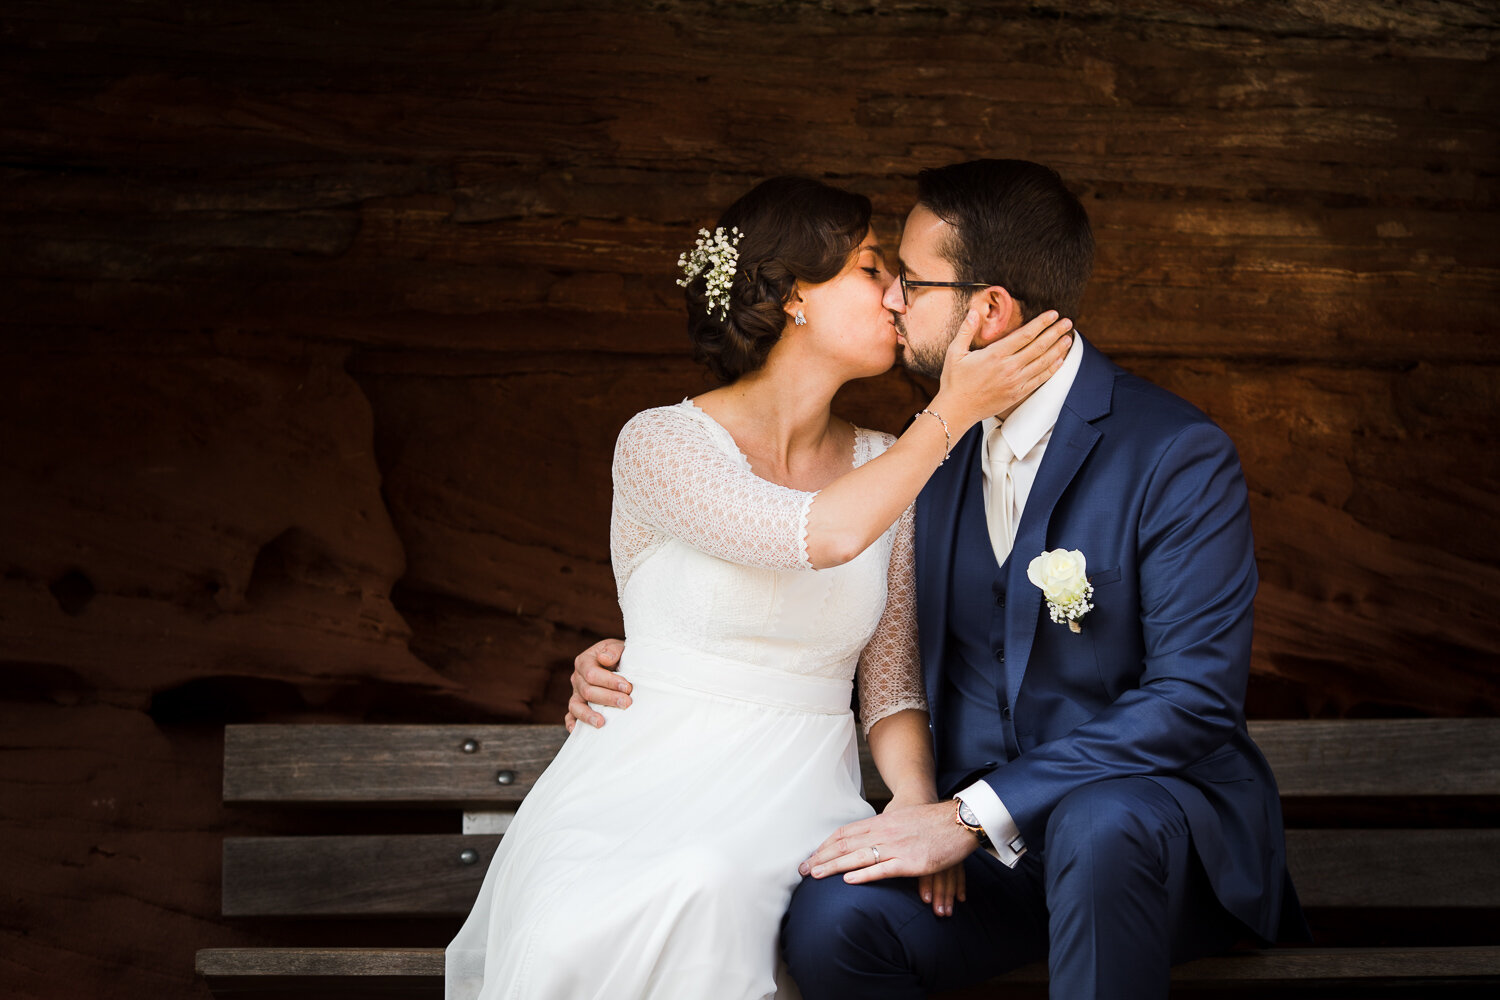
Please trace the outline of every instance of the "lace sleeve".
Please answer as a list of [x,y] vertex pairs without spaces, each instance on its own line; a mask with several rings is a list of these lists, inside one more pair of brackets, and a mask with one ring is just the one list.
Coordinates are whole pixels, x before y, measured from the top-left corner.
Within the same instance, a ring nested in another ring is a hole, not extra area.
[[716,440],[718,434],[729,435],[684,406],[652,409],[636,415],[623,428],[617,441],[613,464],[615,503],[621,512],[636,522],[680,539],[709,554],[733,563],[772,569],[812,569],[806,550],[807,515],[816,494],[794,490],[754,476],[737,452],[731,454],[732,440]]
[[874,722],[905,709],[927,710],[918,646],[917,631],[914,551],[914,507],[908,507],[897,524],[888,574],[888,594],[885,609],[872,637],[860,655],[857,673],[858,698],[862,725],[866,735]]

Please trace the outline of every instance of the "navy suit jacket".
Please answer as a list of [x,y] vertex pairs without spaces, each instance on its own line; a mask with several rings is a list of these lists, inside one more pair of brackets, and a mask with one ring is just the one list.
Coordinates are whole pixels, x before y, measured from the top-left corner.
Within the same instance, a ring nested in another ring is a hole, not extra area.
[[[1065,794],[1089,783],[1122,776],[1145,776],[1160,783],[1181,804],[1190,824],[1195,847],[1221,903],[1262,938],[1275,940],[1285,904],[1296,925],[1302,922],[1286,871],[1280,804],[1272,772],[1245,729],[1244,710],[1257,575],[1244,479],[1233,443],[1205,414],[1172,394],[1119,368],[1085,341],[1082,360],[1027,500],[1008,567],[1004,688],[1019,756],[949,782],[987,781],[1013,816],[1030,848],[1043,852],[1047,816]],[[980,473],[981,428],[966,433],[918,499],[915,537],[920,648],[935,731],[946,724],[940,676],[949,658],[948,610],[958,512],[964,484]],[[1081,620],[1081,635],[1049,619],[1040,590],[1025,577],[1031,558],[1055,547],[1082,551],[1094,589],[1094,609]]]

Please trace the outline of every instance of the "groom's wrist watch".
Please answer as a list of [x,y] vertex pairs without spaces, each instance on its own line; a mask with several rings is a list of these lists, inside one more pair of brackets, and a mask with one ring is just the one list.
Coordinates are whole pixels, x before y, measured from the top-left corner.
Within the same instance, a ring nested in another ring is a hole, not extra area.
[[991,848],[991,840],[970,807],[955,795],[956,808],[955,822],[976,836],[981,848]]

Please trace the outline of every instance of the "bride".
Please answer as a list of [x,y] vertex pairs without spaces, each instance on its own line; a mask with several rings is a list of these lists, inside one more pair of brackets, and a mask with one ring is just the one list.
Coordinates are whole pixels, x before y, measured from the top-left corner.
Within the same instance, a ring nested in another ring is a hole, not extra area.
[[[608,727],[577,726],[525,801],[491,863],[473,910],[446,953],[448,1000],[508,998],[759,998],[795,995],[777,960],[777,933],[801,863],[837,826],[873,814],[862,796],[850,690],[857,676],[860,721],[895,807],[936,801],[926,710],[916,650],[911,503],[954,442],[977,421],[1023,399],[1062,364],[1070,324],[1047,312],[991,347],[970,351],[974,318],[948,351],[938,394],[899,438],[852,426],[829,411],[834,394],[845,381],[884,373],[895,362],[899,332],[883,301],[892,280],[872,231],[869,199],[804,178],[774,178],[741,197],[681,260],[694,353],[725,384],[694,399],[642,412],[625,424],[615,445],[611,553],[628,644],[621,667],[634,684],[631,711],[603,708]],[[921,890],[940,914],[962,893],[960,867],[924,880]]]

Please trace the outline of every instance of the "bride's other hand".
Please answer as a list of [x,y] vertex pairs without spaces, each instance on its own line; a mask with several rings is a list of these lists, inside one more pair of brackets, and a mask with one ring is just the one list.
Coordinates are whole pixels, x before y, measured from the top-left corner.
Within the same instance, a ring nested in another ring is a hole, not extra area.
[[572,691],[564,724],[570,734],[580,720],[598,729],[605,724],[604,716],[593,710],[590,703],[625,708],[631,704],[631,684],[615,672],[625,647],[623,640],[608,638],[597,643],[575,657],[575,667],[570,679]]
[[954,804],[950,801],[899,809],[888,809],[880,815],[841,826],[799,868],[800,874],[823,878],[842,873],[846,882],[856,884],[893,877],[918,877],[939,872],[958,864],[978,847],[978,842],[970,832],[954,822]]
[[986,326],[982,329],[978,311],[970,310],[947,350],[938,393],[932,408],[943,407],[937,412],[952,411],[965,428],[990,415],[1006,413],[1030,395],[1062,367],[1073,340],[1068,334],[1074,324],[1053,310],[1044,311],[1025,324],[1002,335]]
[[[955,900],[964,901],[966,888],[964,868],[961,862],[946,869],[918,876],[918,892],[921,899],[932,907],[935,916],[944,917],[952,914]],[[895,796],[881,812],[885,814],[898,813],[908,808],[927,806],[939,801],[934,793],[929,790],[927,794],[914,798],[904,798],[899,795]]]
[[931,905],[936,916],[941,917],[952,915],[955,901],[962,902],[966,901],[966,876],[962,862],[935,873],[919,876],[918,883],[919,894],[924,902]]

